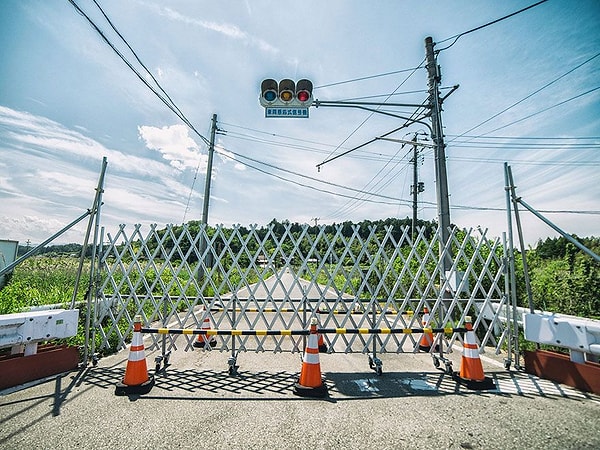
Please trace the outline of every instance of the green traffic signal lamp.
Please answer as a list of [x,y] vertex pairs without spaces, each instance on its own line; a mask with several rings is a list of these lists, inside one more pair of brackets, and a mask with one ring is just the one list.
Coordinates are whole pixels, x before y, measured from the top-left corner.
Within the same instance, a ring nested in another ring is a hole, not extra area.
[[271,105],[277,100],[278,96],[278,84],[276,80],[272,79],[264,79],[261,84],[261,94],[260,101],[261,105],[266,107]]

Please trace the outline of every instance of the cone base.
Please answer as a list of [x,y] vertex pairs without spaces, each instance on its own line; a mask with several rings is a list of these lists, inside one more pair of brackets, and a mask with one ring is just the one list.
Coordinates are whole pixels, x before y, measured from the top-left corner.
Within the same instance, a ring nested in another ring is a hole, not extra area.
[[[430,346],[419,345],[419,350],[425,352],[430,352],[432,347]],[[439,345],[435,345],[434,350],[434,352],[438,352],[439,350]]]
[[294,384],[294,394],[302,397],[323,398],[328,395],[327,387],[323,384],[318,387],[307,387],[303,386],[298,383]]
[[[196,340],[195,342],[194,340],[193,346],[197,348],[202,348],[206,346],[206,343],[204,342],[200,342]],[[209,346],[214,348],[215,347],[217,343],[216,340],[212,340],[209,344]]]
[[115,395],[119,396],[128,395],[138,395],[147,394],[152,388],[154,384],[154,377],[149,375],[149,380],[139,385],[126,385],[122,383],[117,383],[115,390]]
[[452,375],[453,380],[471,390],[487,390],[496,389],[495,383],[493,379],[488,377],[484,377],[484,379],[480,381],[476,380],[472,380],[461,378],[459,372],[453,372]]

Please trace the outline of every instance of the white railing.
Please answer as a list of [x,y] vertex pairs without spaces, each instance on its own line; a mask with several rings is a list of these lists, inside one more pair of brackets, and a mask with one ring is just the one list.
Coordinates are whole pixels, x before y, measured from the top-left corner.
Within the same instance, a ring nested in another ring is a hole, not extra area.
[[71,337],[77,334],[79,310],[75,309],[71,310],[57,309],[59,310],[33,311],[10,314],[0,315],[0,348],[12,347],[11,354],[24,353],[26,357],[37,353],[37,347],[40,342],[56,339]]
[[546,312],[532,314],[526,311],[523,315],[525,338],[529,341],[562,347],[570,349],[571,361],[582,363],[586,361],[597,361],[600,354],[600,320],[591,319]]

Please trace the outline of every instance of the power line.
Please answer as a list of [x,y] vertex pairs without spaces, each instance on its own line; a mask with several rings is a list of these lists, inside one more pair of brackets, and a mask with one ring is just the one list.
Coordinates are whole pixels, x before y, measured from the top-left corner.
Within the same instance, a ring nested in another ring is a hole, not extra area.
[[[333,150],[325,160],[329,160],[331,156],[352,136],[369,120],[371,119],[376,112],[372,111],[346,138],[341,142],[335,150]],[[411,73],[400,83],[397,87],[382,103],[384,103],[408,81],[414,74],[418,68],[422,67],[423,63],[425,60],[424,58],[416,68],[412,69]],[[375,109],[378,110],[382,107],[381,106]],[[412,114],[416,114],[416,112]],[[342,155],[338,155],[338,157]]]
[[151,78],[160,90],[169,101],[172,106],[176,109],[180,116],[184,116],[183,112],[176,105],[169,95],[154,76],[153,74],[141,60],[135,51],[128,42],[119,31],[108,16],[103,9],[96,0],[93,0],[93,2],[97,7],[108,23],[116,34],[120,38],[130,51],[138,62],[146,72]]
[[508,158],[505,157],[500,159],[488,158],[462,157],[453,156],[446,159],[453,161],[475,162],[493,164],[502,164],[506,162],[517,163],[520,165],[542,166],[563,167],[600,167],[600,161],[592,161],[588,160],[578,161],[537,161]]
[[588,63],[600,55],[600,53],[598,53],[571,69],[561,75],[525,97],[492,116],[458,136],[459,137],[476,129],[487,123],[493,119],[513,108],[528,99],[545,89],[552,85],[573,72],[584,65]]
[[[348,198],[354,198],[353,196],[320,188],[302,183],[267,171],[256,166],[246,162],[241,162],[246,166],[251,168],[264,174],[301,187],[336,196]],[[299,174],[295,172],[280,168],[236,153],[229,150],[226,151],[240,158],[245,159],[269,166],[277,169],[286,172],[305,178],[329,185],[334,186],[353,191],[359,191],[359,190],[345,186],[339,185]],[[405,202],[408,204],[409,201],[407,200],[374,194],[370,194],[371,196],[393,200],[389,201],[366,199],[364,201],[372,203],[392,205],[396,205],[400,202]],[[215,152],[226,158],[236,160],[229,154],[215,149]]]
[[[392,172],[405,158],[399,159],[392,165],[391,165],[394,161],[394,157],[399,154],[404,147],[403,144],[394,155],[387,160],[385,164],[369,181],[364,187],[363,190],[368,188],[375,189],[376,194],[380,192],[388,186],[395,180],[397,176],[392,176]],[[338,217],[344,214],[348,214],[360,207],[360,203],[364,198],[364,196],[355,196],[355,198],[350,200],[333,212],[329,213],[328,217],[333,218]],[[408,163],[405,161],[405,166],[399,169],[399,174],[405,168]],[[382,176],[384,170],[386,171]]]
[[600,140],[600,136],[558,136],[546,137],[524,136],[492,136],[478,135],[474,136],[462,134],[460,135],[456,135],[446,134],[447,137],[455,137],[453,138],[461,137],[470,138],[493,139],[522,140],[588,140]]
[[[84,17],[92,27],[100,36],[104,42],[108,45],[148,88],[199,137],[208,145],[209,143],[208,139],[198,132],[191,122],[187,118],[175,104],[168,95],[165,96],[157,91],[123,54],[116,47],[96,24],[79,6],[74,0],[68,0],[78,13]],[[115,26],[109,21],[110,24],[131,51],[131,47],[119,32],[117,31]],[[152,75],[152,78],[162,92],[165,92],[156,79]],[[135,56],[146,71],[148,71],[147,67],[142,63],[136,55]],[[108,20],[107,16],[97,3],[94,1],[103,14]]]
[[496,131],[506,128],[515,124],[531,118],[535,116],[548,111],[562,105],[596,91],[600,89],[600,85],[587,91],[553,105],[531,114],[494,129],[484,134],[488,135]]
[[[389,200],[400,201],[404,201],[409,202],[406,200],[394,197],[382,195],[377,193],[370,192],[326,181],[290,170],[282,168],[278,166],[243,155],[228,149],[224,149],[228,152],[239,158],[246,160],[272,168],[298,177],[330,186],[344,189],[358,193]],[[227,156],[227,153],[220,152],[223,156]],[[271,175],[276,176],[281,179],[284,179],[272,173]],[[247,164],[250,167],[255,168],[257,167]],[[271,174],[266,172],[261,170],[262,173]],[[230,155],[228,159],[232,159]],[[285,179],[287,181],[292,181],[288,179]]]
[[538,2],[522,9],[482,25],[458,34],[450,37],[438,42],[438,43],[442,43],[454,39],[454,41],[448,46],[442,49],[437,50],[438,53],[451,47],[457,42],[459,38],[465,35],[469,34],[487,27],[507,19],[528,10],[548,1],[546,0],[542,0]]
[[368,76],[360,77],[343,81],[335,82],[314,87],[314,89],[318,89],[350,83],[372,79],[402,73],[409,72],[413,72],[423,67],[422,62],[420,65],[414,68],[404,69],[383,73]]
[[[590,141],[595,140],[600,142],[600,137],[526,137],[504,136],[471,136],[465,135],[466,141],[458,140],[454,141],[453,148],[467,148],[480,151],[507,150],[560,151],[576,151],[598,149],[600,145]],[[333,147],[335,145],[273,133],[229,123],[222,123],[229,129],[227,134],[230,138],[272,146],[287,148],[318,154],[326,154],[327,150],[320,149],[309,145],[301,145],[305,143],[325,147]],[[575,161],[550,161],[517,159],[507,156],[500,158],[447,156],[449,161],[479,162],[492,164],[503,163],[507,160],[524,165],[564,167],[593,166],[600,165],[598,161],[583,160]],[[386,161],[386,164],[405,161],[405,157],[397,158],[398,152],[392,155],[385,155],[381,153],[367,150],[360,150],[347,156],[353,159],[368,161]],[[267,136],[262,138],[252,134],[238,133],[230,130],[236,128]],[[367,188],[380,174],[385,167],[369,181],[363,190]],[[421,156],[428,160],[431,156],[430,151],[425,151]],[[506,140],[514,141],[517,143],[507,143]],[[267,139],[272,136],[278,139]],[[392,183],[389,178],[387,184]],[[457,136],[447,135],[452,138]]]
[[[78,13],[85,17],[92,27],[111,48],[147,87],[201,139],[208,144],[208,139],[199,133],[163,88],[115,26],[97,2],[93,0],[111,27],[128,48],[141,66],[149,75],[160,91],[151,85],[115,46],[92,20],[77,4],[74,0],[69,0]],[[364,197],[359,199],[356,195],[352,196],[334,192],[303,184],[266,171],[247,163],[245,165],[273,177],[310,189],[352,199],[354,201],[366,201],[374,203],[391,204],[395,205],[399,202],[411,203],[407,200],[380,195],[377,193],[369,192],[323,181],[274,166],[231,152],[233,154],[239,157],[308,179],[333,186],[353,191]],[[316,87],[321,88],[380,77],[405,72],[412,72],[396,90],[400,88],[416,70],[422,67],[422,63],[418,67],[385,73]],[[535,4],[497,20],[455,36],[455,40],[452,45],[462,36],[503,20],[547,1],[543,0]],[[546,109],[492,131],[492,132],[526,119],[594,91],[600,88],[598,87]],[[600,214],[598,211],[543,211],[541,212],[554,213]],[[455,205],[452,209],[495,210],[504,210],[495,208],[483,208]],[[363,198],[367,196],[392,200],[393,202],[380,201]],[[394,90],[386,99],[398,94]],[[223,156],[231,159],[229,155],[219,152]],[[373,114],[358,127],[360,128]],[[344,142],[357,131],[355,130]],[[335,149],[339,149],[342,145],[338,145]],[[386,165],[390,163],[391,158]]]
[[[228,159],[236,160],[233,156],[267,166],[296,176],[328,185],[360,193],[368,194],[371,197],[377,197],[383,200],[377,200],[370,198],[363,198],[359,199],[355,196],[320,188],[297,181],[281,176],[260,168],[247,162],[241,162],[246,166],[266,175],[304,188],[328,194],[335,196],[368,203],[391,205],[397,205],[405,204],[408,208],[412,202],[409,200],[381,195],[376,193],[360,191],[361,190],[321,180],[270,164],[240,154],[227,149],[225,153],[215,149],[216,152]],[[497,207],[473,206],[456,204],[449,207],[454,210],[491,211],[505,212],[505,208]],[[539,210],[543,213],[556,214],[600,215],[600,211],[596,210]],[[433,202],[422,201],[421,209],[435,209],[437,204]]]

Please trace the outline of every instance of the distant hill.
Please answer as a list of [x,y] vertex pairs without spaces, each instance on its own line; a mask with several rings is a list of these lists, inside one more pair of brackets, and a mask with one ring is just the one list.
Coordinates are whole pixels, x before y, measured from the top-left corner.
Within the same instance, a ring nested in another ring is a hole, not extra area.
[[[41,249],[36,253],[38,254],[61,255],[70,255],[79,256],[81,252],[82,246],[81,244],[71,243],[70,244],[54,245],[46,246]],[[34,246],[19,245],[18,252],[19,257],[31,250]],[[91,254],[91,249],[88,249],[90,256]]]

